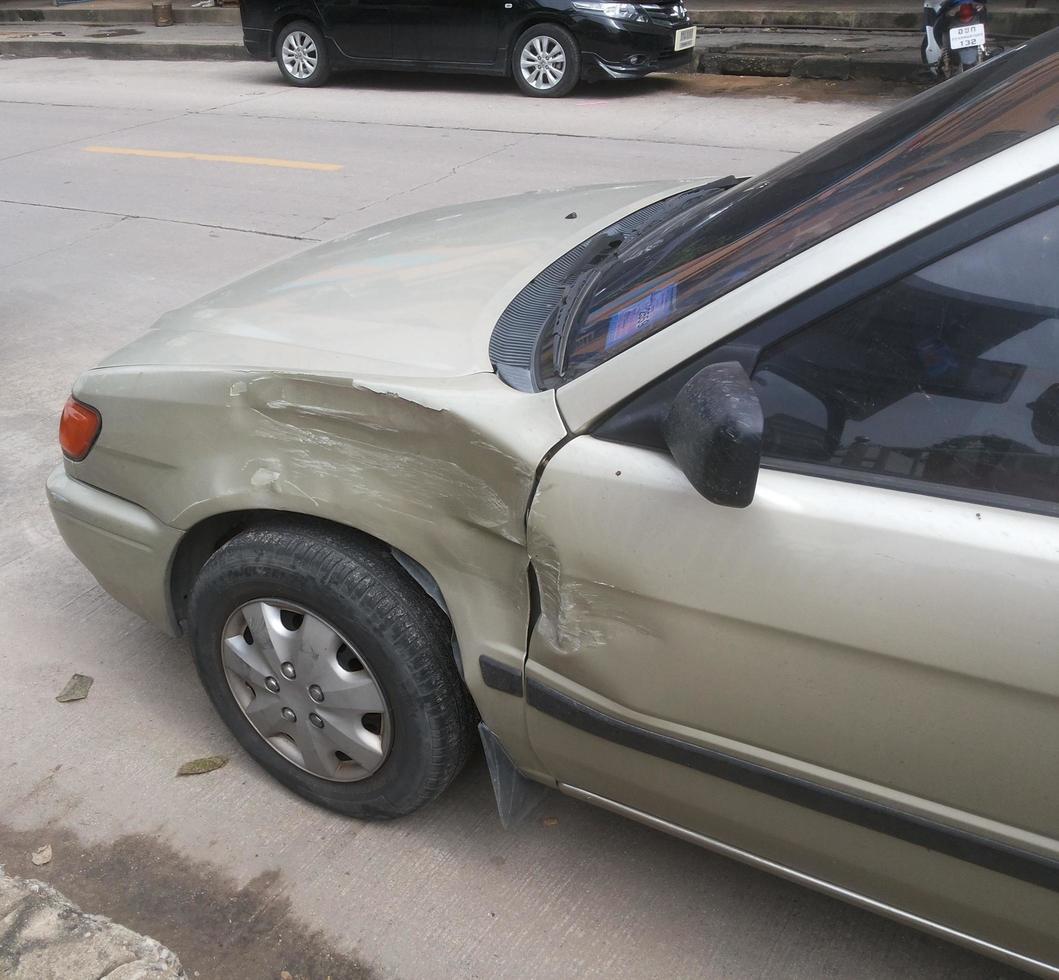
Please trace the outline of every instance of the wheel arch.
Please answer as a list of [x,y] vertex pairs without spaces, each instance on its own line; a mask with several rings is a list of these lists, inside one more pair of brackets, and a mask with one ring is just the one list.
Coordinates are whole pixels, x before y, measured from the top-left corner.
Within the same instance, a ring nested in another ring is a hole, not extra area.
[[246,509],[220,513],[204,518],[187,530],[179,542],[170,565],[169,596],[174,619],[183,632],[186,623],[189,597],[199,573],[211,556],[230,540],[242,532],[252,528],[273,527],[338,532],[391,555],[413,580],[418,588],[440,608],[452,626],[455,644],[455,627],[440,585],[428,569],[410,555],[375,536],[337,521],[303,513],[262,509]]
[[[468,616],[468,598],[455,593],[447,597],[440,582],[450,581],[442,567],[431,571],[416,556],[376,535],[338,519],[292,510],[234,507],[200,517],[185,530],[170,560],[166,589],[176,633],[187,633],[189,597],[196,578],[211,556],[241,532],[258,528],[303,529],[340,535],[390,556],[414,582],[416,587],[440,608],[451,629],[452,655],[473,703],[494,734],[503,744],[519,770],[545,782],[552,781],[529,744],[524,721],[524,699],[489,686],[481,674],[481,653],[501,661],[516,648],[503,640],[481,633],[481,617]],[[522,633],[517,649],[523,651],[526,623],[517,624]],[[529,597],[528,574],[524,571],[521,575]],[[507,663],[521,672],[521,663]]]
[[274,20],[271,28],[270,49],[273,55],[276,56],[276,48],[280,34],[289,24],[299,21],[306,21],[314,26],[326,35],[326,25],[320,12],[313,6],[286,10]]

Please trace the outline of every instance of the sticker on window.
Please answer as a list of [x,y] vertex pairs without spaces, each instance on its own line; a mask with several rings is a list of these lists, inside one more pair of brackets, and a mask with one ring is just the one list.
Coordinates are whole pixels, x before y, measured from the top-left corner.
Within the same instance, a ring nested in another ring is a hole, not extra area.
[[652,330],[668,314],[674,309],[677,289],[676,284],[671,284],[648,295],[634,304],[615,314],[609,319],[605,344],[606,351],[622,344],[641,333]]

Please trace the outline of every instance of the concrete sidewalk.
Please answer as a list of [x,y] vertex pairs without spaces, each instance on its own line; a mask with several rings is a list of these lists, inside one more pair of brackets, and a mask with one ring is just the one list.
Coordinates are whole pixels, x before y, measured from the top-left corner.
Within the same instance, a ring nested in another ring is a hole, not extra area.
[[6,876],[0,868],[0,975],[8,980],[172,980],[188,980],[175,954],[154,940],[138,934],[102,916],[86,913],[45,882]]
[[[94,0],[57,6],[53,0],[0,0],[0,24],[8,23],[119,24],[153,24],[153,15],[150,0]],[[176,24],[197,24],[240,25],[241,19],[238,5],[203,7],[192,7],[193,0],[172,0],[173,17]]]
[[143,23],[109,24],[59,23],[0,23],[0,57],[85,57],[101,59],[172,60],[243,60],[249,57],[244,47],[241,26],[220,24],[177,24],[163,28]]
[[[749,0],[736,6],[729,0],[689,0],[689,9],[701,32],[693,69],[710,74],[807,77],[838,80],[867,79],[917,84],[929,81],[920,59],[920,8],[911,0],[782,0]],[[0,0],[0,57],[79,57],[151,60],[243,60],[248,57],[243,45],[238,7],[191,8],[191,0],[174,0],[174,26],[158,29],[151,21],[150,0],[97,0],[55,8],[50,0]],[[1032,8],[1023,5],[1030,0],[991,0],[989,33],[998,48],[1059,25],[1059,0],[1041,0]]]
[[[694,70],[712,74],[782,76],[835,79],[863,78],[915,83],[926,80],[920,59],[918,34],[817,31],[774,31],[766,29],[704,28],[700,34]],[[177,24],[163,29],[147,24],[22,23],[0,23],[0,57],[81,57],[130,60],[247,60],[240,26],[224,24]]]

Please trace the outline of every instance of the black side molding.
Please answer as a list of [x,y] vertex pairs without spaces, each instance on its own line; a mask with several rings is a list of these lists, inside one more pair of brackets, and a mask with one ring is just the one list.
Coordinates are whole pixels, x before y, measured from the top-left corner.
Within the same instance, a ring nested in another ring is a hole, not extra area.
[[612,717],[531,679],[527,679],[527,704],[545,714],[588,733],[626,747],[771,796],[888,835],[1049,890],[1059,892],[1059,861],[930,820],[889,806],[832,789],[751,762],[650,731]]
[[479,658],[480,673],[487,687],[519,697],[523,697],[523,688],[522,675],[520,671],[499,662],[482,654]]

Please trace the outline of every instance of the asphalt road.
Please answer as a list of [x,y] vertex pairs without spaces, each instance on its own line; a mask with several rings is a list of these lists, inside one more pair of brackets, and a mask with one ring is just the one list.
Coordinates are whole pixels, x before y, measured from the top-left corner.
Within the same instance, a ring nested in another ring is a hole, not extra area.
[[[495,817],[486,769],[476,760],[438,804],[393,824],[361,824],[311,807],[266,778],[242,754],[207,704],[182,643],[168,639],[110,600],[65,550],[46,512],[42,483],[59,456],[55,436],[58,412],[76,374],[141,332],[157,315],[268,261],[323,239],[405,212],[454,201],[591,182],[756,173],[873,114],[886,99],[845,101],[837,89],[683,78],[584,89],[564,102],[523,100],[505,81],[386,76],[351,78],[323,91],[285,89],[267,64],[129,63],[38,59],[0,62],[0,670],[0,861],[10,873],[44,877],[86,906],[171,945],[194,977],[296,977],[503,978],[996,977],[1005,971],[963,951],[557,795],[523,828],[504,833]],[[62,706],[53,699],[74,670],[96,678],[87,701]],[[176,779],[179,764],[215,752],[232,756],[229,766],[207,775]],[[52,864],[31,868],[28,852],[43,842],[53,846]]]

